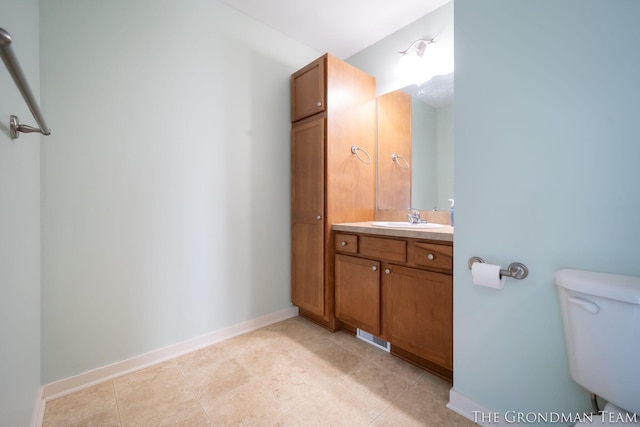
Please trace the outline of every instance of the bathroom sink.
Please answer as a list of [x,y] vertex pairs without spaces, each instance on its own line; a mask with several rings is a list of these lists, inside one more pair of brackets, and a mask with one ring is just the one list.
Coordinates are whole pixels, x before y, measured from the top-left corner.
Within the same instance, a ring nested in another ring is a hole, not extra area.
[[445,225],[434,223],[412,223],[406,222],[380,221],[376,221],[371,223],[374,226],[390,228],[400,228],[423,229],[432,229],[441,228],[445,227]]

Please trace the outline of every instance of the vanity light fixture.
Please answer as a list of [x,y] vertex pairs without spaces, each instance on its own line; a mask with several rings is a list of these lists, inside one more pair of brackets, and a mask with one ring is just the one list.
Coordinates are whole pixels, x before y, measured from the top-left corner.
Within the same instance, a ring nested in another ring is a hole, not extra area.
[[416,54],[419,57],[423,57],[427,46],[430,44],[435,43],[435,40],[438,35],[429,40],[425,39],[419,39],[414,41],[408,48],[403,51],[397,52],[403,55],[411,54],[411,50],[415,48]]
[[401,56],[396,67],[396,72],[402,84],[399,87],[426,82],[435,76],[448,74],[453,72],[453,49],[448,47],[446,42],[442,44],[435,41],[439,34],[436,34],[433,38],[429,39],[425,38],[416,40],[411,43],[407,49],[398,52]]

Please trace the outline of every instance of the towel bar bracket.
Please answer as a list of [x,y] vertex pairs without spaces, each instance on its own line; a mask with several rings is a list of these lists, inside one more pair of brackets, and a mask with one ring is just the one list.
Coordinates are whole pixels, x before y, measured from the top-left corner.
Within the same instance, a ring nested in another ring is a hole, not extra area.
[[20,124],[18,117],[14,115],[10,116],[10,132],[12,140],[18,138],[20,132],[28,133],[37,132],[43,135],[50,135],[50,131],[43,118],[34,96],[28,84],[16,57],[11,47],[12,37],[5,29],[0,28],[0,56],[17,87],[39,127],[40,128]]
[[10,134],[12,139],[17,139],[20,132],[25,133],[31,133],[36,132],[40,133],[44,135],[49,135],[50,132],[45,133],[42,129],[33,127],[28,125],[20,124],[17,116],[11,114],[10,119]]

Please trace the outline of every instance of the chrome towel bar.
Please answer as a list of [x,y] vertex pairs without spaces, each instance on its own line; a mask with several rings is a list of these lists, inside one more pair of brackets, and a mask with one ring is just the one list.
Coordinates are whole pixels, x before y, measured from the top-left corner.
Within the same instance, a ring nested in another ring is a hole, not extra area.
[[12,37],[4,28],[0,28],[0,55],[9,73],[12,77],[17,87],[40,128],[20,124],[17,116],[13,115],[10,116],[10,130],[12,139],[18,138],[20,132],[27,133],[38,132],[44,135],[50,135],[50,130],[46,124],[44,119],[13,51],[11,47]]

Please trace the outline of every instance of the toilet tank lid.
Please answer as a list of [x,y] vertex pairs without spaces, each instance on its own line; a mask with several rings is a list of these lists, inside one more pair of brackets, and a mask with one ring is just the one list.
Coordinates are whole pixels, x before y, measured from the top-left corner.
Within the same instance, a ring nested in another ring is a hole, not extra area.
[[562,269],[555,272],[555,282],[557,286],[587,294],[640,305],[640,277],[606,273],[567,269]]

